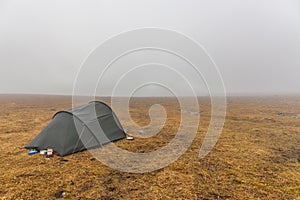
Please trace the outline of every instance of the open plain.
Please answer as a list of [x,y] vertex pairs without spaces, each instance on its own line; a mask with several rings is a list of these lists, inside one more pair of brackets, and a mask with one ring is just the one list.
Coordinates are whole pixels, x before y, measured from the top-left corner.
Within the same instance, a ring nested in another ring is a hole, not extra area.
[[[54,199],[58,198],[73,199],[218,199],[300,199],[300,98],[295,96],[235,97],[228,97],[226,118],[224,128],[217,144],[213,150],[203,159],[198,158],[200,147],[210,121],[210,102],[208,98],[199,98],[200,110],[200,122],[196,137],[189,149],[176,161],[162,169],[146,173],[139,174],[122,172],[110,168],[100,162],[88,151],[81,152],[61,158],[57,156],[48,160],[44,156],[36,155],[29,156],[23,147],[48,124],[54,114],[58,111],[67,109],[72,107],[71,96],[23,95],[0,95],[0,199]],[[148,111],[152,104],[161,104],[166,109],[167,119],[162,130],[152,138],[136,138],[132,140],[122,140],[115,142],[116,145],[129,151],[142,153],[156,150],[168,144],[175,135],[180,124],[180,116],[181,112],[177,100],[170,98],[133,98],[130,103],[130,113],[133,120],[142,127],[150,123]],[[137,134],[138,130],[132,129],[121,113],[116,112],[123,126],[127,129],[129,134]],[[109,98],[98,99],[110,104]]]

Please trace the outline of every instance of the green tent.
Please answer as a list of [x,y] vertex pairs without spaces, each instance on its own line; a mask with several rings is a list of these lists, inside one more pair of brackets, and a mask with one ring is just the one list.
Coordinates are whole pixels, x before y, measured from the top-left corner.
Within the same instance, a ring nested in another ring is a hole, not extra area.
[[48,148],[52,148],[61,156],[63,156],[88,149],[99,147],[110,142],[125,138],[125,133],[117,117],[109,106],[102,102],[96,101],[88,103],[90,104],[77,107],[64,111],[57,112],[53,117],[52,121],[28,144],[24,148],[43,150]]

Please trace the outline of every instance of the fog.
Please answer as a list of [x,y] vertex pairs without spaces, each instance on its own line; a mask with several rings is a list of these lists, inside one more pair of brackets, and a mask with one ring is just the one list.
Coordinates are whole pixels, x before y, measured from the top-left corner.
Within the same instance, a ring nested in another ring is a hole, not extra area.
[[[109,38],[122,32],[145,27],[155,27],[177,31],[194,39],[203,46],[217,65],[221,74],[228,94],[282,94],[299,93],[300,78],[300,1],[294,0],[235,0],[219,1],[215,0],[199,1],[160,0],[142,1],[138,0],[83,1],[66,0],[62,1],[31,1],[0,0],[0,93],[67,94],[71,94],[76,76],[82,64],[94,49]],[[153,87],[148,94],[152,96],[165,94],[160,89]],[[97,91],[99,95],[106,95],[108,89],[101,91]],[[180,82],[174,82],[175,86],[180,87]],[[173,79],[166,74],[165,79]],[[121,87],[126,91],[126,83]],[[115,71],[111,71],[112,77]]]

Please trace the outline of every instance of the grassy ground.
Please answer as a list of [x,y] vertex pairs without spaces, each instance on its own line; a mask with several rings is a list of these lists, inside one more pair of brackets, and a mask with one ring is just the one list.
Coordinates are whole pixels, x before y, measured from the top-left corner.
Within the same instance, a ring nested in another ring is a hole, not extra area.
[[[0,199],[55,199],[63,190],[65,199],[300,199],[300,120],[295,117],[300,111],[300,97],[232,97],[228,99],[228,108],[225,125],[221,136],[217,144],[211,153],[203,159],[198,158],[199,150],[210,120],[210,105],[208,99],[199,99],[201,110],[201,121],[196,138],[188,151],[175,162],[164,168],[153,172],[138,174],[121,172],[110,168],[106,166],[93,157],[89,151],[82,152],[61,158],[57,156],[49,160],[39,155],[27,156],[27,150],[23,148],[51,119],[55,112],[72,107],[70,97],[54,96],[34,96],[0,95]],[[141,125],[149,124],[148,108],[155,103],[159,103],[165,106],[168,116],[166,124],[160,133],[154,137],[146,139],[136,138],[132,141],[124,140],[116,142],[118,146],[133,152],[149,152],[164,146],[171,140],[179,127],[180,113],[178,102],[174,99],[161,98],[133,99],[130,104],[132,117],[135,122]],[[123,117],[119,112],[121,123],[132,133],[137,133],[127,121],[122,121]]]

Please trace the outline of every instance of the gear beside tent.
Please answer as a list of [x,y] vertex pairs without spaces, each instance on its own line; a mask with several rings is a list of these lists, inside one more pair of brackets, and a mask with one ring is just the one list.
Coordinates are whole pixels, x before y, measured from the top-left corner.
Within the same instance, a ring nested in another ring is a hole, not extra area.
[[63,156],[85,150],[100,147],[110,142],[125,138],[124,130],[116,116],[110,107],[104,103],[99,101],[95,101],[89,103],[89,104],[77,107],[64,111],[57,112],[53,117],[52,121],[28,144],[24,147],[30,149],[45,150],[43,149],[51,148],[61,156]]

